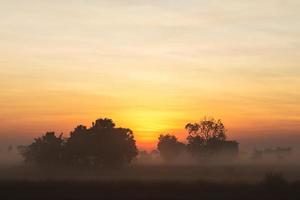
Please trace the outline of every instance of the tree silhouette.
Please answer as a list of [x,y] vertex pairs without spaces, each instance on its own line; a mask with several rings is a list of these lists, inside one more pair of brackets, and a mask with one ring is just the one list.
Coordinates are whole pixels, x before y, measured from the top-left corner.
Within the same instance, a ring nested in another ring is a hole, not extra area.
[[84,149],[87,149],[86,153],[93,165],[108,166],[116,166],[131,162],[132,159],[137,156],[138,153],[134,138],[133,133],[130,129],[124,128],[115,128],[115,124],[109,119],[98,119],[88,131],[88,135],[87,135]]
[[62,155],[62,150],[64,141],[62,138],[62,134],[61,134],[57,137],[54,132],[47,132],[46,134],[41,137],[35,138],[33,143],[30,145],[26,147],[21,148],[21,153],[25,159],[25,162],[34,162],[40,164],[48,164],[46,165],[58,163],[61,161]]
[[198,123],[188,123],[185,127],[189,134],[187,138],[188,143],[187,146],[188,151],[192,153],[192,155],[209,156],[215,155],[221,153],[227,153],[232,155],[236,155],[238,151],[238,143],[234,141],[226,141],[226,130],[224,125],[221,120],[216,120],[213,118],[209,119],[205,118]]
[[115,125],[111,119],[105,118],[103,119],[97,119],[93,125],[92,127],[102,129],[111,129],[115,127]]
[[213,118],[209,119],[203,118],[205,119],[199,122],[201,123],[188,123],[185,127],[189,134],[188,139],[191,138],[198,137],[204,143],[206,143],[213,140],[224,141],[225,141],[226,137],[225,131],[226,133],[225,127],[221,120],[216,120]]
[[111,119],[97,119],[90,128],[82,125],[77,126],[70,134],[70,138],[63,140],[61,135],[57,138],[54,133],[50,132],[40,138],[38,138],[29,146],[21,148],[21,152],[27,162],[31,162],[42,163],[47,162],[58,163],[62,163],[75,166],[83,165],[84,166],[105,167],[120,166],[126,163],[130,163],[133,158],[137,156],[137,149],[132,130],[125,128],[115,128],[115,125]]
[[79,125],[70,133],[70,137],[66,139],[66,143],[64,146],[63,152],[64,162],[68,164],[75,165],[86,165],[88,162],[87,155],[88,145],[86,145],[87,140],[86,139],[88,136],[88,130],[86,126],[80,125]]
[[160,153],[161,157],[167,161],[171,161],[173,160],[184,150],[185,146],[183,143],[179,142],[177,138],[173,135],[167,134],[165,135],[160,135],[158,139],[159,139],[158,145],[157,146]]

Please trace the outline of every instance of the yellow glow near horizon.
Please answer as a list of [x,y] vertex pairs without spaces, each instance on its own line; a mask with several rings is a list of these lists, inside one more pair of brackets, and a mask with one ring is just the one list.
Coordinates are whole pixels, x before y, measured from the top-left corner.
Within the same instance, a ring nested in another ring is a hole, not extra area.
[[155,145],[157,137],[160,133],[173,133],[184,139],[184,123],[196,121],[207,115],[223,119],[232,137],[258,137],[265,132],[275,135],[282,133],[298,134],[300,125],[300,67],[300,36],[300,4],[298,0],[246,1],[231,0],[225,1],[188,0],[158,1],[135,0],[87,1],[69,1],[31,0],[23,1],[0,1],[0,120],[0,134],[1,138],[18,136],[31,137],[42,133],[47,130],[62,131],[66,134],[79,124],[90,125],[97,117],[110,117],[120,126],[133,129],[138,143]]

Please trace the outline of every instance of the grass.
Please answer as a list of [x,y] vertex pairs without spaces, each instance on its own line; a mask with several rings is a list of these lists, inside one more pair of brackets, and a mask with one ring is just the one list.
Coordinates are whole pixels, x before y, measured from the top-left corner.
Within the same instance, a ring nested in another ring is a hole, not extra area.
[[[298,192],[300,189],[300,182],[292,179],[286,179],[285,173],[294,178],[299,175],[298,166],[253,166],[245,165],[222,166],[132,166],[127,168],[116,170],[95,170],[51,168],[35,168],[27,166],[20,166],[0,168],[0,183],[1,199],[41,199],[45,200],[68,199],[132,199],[220,199],[300,199]],[[283,173],[278,173],[279,169]]]
[[165,199],[248,199],[295,199],[300,198],[298,192],[300,188],[300,184],[296,183],[292,183],[283,189],[270,190],[269,188],[265,188],[260,184],[230,183],[217,183],[202,181],[183,182],[169,181],[86,181],[6,181],[0,183],[1,195],[7,199],[63,199]]

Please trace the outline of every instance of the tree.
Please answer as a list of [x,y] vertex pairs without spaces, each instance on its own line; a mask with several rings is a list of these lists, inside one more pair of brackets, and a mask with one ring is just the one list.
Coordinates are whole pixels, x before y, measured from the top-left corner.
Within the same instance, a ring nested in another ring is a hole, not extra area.
[[51,164],[56,164],[60,162],[62,157],[62,150],[64,141],[62,138],[62,134],[61,134],[57,137],[54,132],[47,132],[46,134],[41,137],[35,138],[33,143],[31,145],[24,147],[20,148],[21,152],[21,153],[25,159],[25,162],[34,162],[38,164],[47,164],[47,165]]
[[168,134],[164,135],[160,135],[158,139],[159,141],[157,146],[160,153],[161,157],[167,161],[171,161],[173,160],[184,150],[185,146],[183,143],[179,142],[177,138],[173,135]]
[[216,120],[213,118],[209,119],[205,118],[198,123],[188,123],[185,127],[189,134],[187,138],[188,143],[187,146],[188,150],[194,155],[198,155],[209,154],[214,153],[220,151],[222,147],[223,147],[226,140],[226,130],[224,125],[221,120]]
[[224,141],[226,140],[226,133],[225,135],[226,130],[224,125],[221,120],[216,120],[213,118],[209,119],[203,118],[205,119],[199,122],[201,123],[188,123],[185,127],[189,134],[188,139],[191,138],[199,137],[203,143],[206,143],[213,140]]
[[67,160],[71,163],[75,165],[81,165],[100,166],[104,167],[119,166],[126,163],[130,163],[134,157],[138,155],[136,144],[134,138],[133,133],[130,129],[124,128],[115,128],[115,125],[111,119],[105,119],[99,119],[94,122],[92,126],[88,129],[84,126],[78,126],[71,134],[66,143],[65,148],[65,153]]
[[98,119],[94,122],[92,127],[94,128],[105,129],[112,129],[116,126],[115,125],[111,119],[106,118],[102,119],[103,118],[99,119]]
[[88,136],[88,130],[86,126],[80,125],[79,125],[70,133],[70,137],[66,139],[66,143],[64,146],[63,153],[64,161],[66,164],[75,165],[86,165],[87,161],[87,157],[88,145],[84,144],[88,141],[86,139]]
[[90,128],[82,125],[77,126],[70,134],[70,138],[62,139],[62,135],[56,138],[55,133],[51,132],[46,133],[46,135],[36,139],[31,145],[18,148],[24,157],[26,162],[34,162],[40,164],[44,163],[65,164],[76,166],[82,165],[82,166],[105,167],[120,166],[124,164],[129,163],[137,156],[137,149],[132,130],[125,128],[116,128],[112,120],[106,118],[96,120]]

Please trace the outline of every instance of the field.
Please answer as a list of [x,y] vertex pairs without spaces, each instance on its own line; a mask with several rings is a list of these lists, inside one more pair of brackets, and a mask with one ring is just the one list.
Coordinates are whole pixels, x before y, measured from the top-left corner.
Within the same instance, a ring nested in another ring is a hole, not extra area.
[[[300,175],[299,166],[295,165],[232,165],[216,166],[212,165],[200,166],[136,166],[126,167],[122,169],[106,170],[87,169],[37,168],[22,165],[18,166],[13,166],[1,167],[0,176],[1,199],[300,199],[300,181]],[[270,172],[281,173],[277,178],[266,180],[265,175]]]
[[40,182],[2,182],[0,185],[3,199],[86,199],[299,199],[300,197],[298,193],[300,188],[300,184],[298,183],[291,184],[286,187],[274,188],[263,187],[258,184],[230,183],[214,183],[197,181],[199,182],[167,182],[163,181],[141,182],[130,181],[110,182],[101,182],[97,181],[93,182],[80,182],[74,181],[70,182],[64,181],[42,181]]

